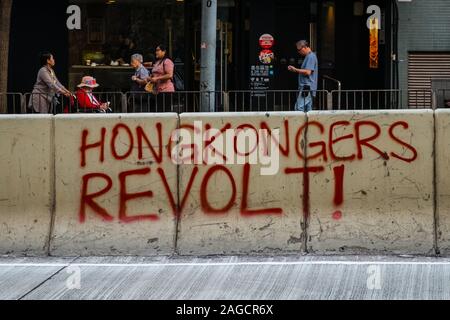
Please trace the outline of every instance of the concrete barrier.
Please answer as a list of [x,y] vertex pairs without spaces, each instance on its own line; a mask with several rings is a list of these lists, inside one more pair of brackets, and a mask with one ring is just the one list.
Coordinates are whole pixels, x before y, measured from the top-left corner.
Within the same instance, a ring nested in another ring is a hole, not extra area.
[[174,114],[137,114],[133,115],[82,115],[57,116],[55,120],[56,168],[56,213],[54,229],[51,239],[51,255],[157,255],[170,254],[174,251],[176,228],[177,170],[167,150],[171,134],[178,127],[178,116]]
[[0,116],[0,175],[1,179],[0,190],[0,253],[12,255],[44,255],[47,251],[51,220],[53,189],[53,145],[52,141],[53,121],[51,116],[31,115],[29,116]]
[[[187,255],[283,253],[302,253],[306,240],[303,225],[302,192],[303,176],[299,173],[304,167],[304,161],[297,155],[303,153],[304,139],[304,131],[299,130],[307,120],[304,113],[226,113],[224,114],[181,114],[181,128],[187,132],[196,132],[199,137],[194,145],[204,144],[197,149],[211,152],[210,161],[215,154],[211,151],[216,149],[217,160],[223,159],[224,165],[217,161],[216,165],[208,161],[202,163],[201,151],[196,165],[180,165],[180,191],[181,217],[178,236],[177,249],[180,254]],[[274,175],[262,175],[261,169],[271,166],[260,163],[259,159],[255,162],[250,160],[251,156],[263,154],[274,155],[277,166]],[[256,136],[256,132],[263,134],[262,138],[248,143],[239,143],[247,134],[249,139]],[[192,151],[191,141],[183,139],[180,149]],[[241,164],[230,164],[239,154],[248,158]],[[227,150],[218,149],[221,140]],[[186,152],[182,158],[190,159],[190,152]],[[217,130],[208,133],[209,127]],[[276,137],[276,129],[279,129],[279,137]],[[264,153],[265,146],[271,152]],[[275,155],[281,149],[279,158]],[[232,130],[229,136],[226,131]],[[254,163],[249,166],[244,163]],[[264,138],[264,129],[267,134]],[[288,168],[292,169],[286,174]]]
[[434,164],[433,154],[434,128],[433,112],[429,110],[411,111],[318,112],[308,114],[309,125],[316,124],[308,130],[308,144],[314,143],[317,147],[309,148],[308,154],[314,157],[307,162],[309,167],[322,167],[324,171],[311,178],[311,209],[308,232],[308,251],[312,253],[381,253],[432,254],[434,245],[434,193],[433,186]]
[[[305,113],[245,113],[181,114],[100,115],[83,115],[0,117],[0,173],[3,181],[0,190],[0,253],[42,255],[49,251],[54,256],[91,255],[169,255],[175,252],[185,255],[325,253],[433,254],[438,223],[438,242],[442,252],[447,254],[450,243],[450,183],[446,177],[450,169],[450,148],[447,141],[450,111],[436,111],[436,144],[434,145],[434,111],[416,110],[411,111],[318,112]],[[435,168],[437,193],[434,192]]]
[[441,109],[435,111],[436,135],[436,142],[435,144],[436,154],[436,209],[437,241],[438,249],[442,255],[450,255],[450,180],[449,176],[450,168],[450,110]]

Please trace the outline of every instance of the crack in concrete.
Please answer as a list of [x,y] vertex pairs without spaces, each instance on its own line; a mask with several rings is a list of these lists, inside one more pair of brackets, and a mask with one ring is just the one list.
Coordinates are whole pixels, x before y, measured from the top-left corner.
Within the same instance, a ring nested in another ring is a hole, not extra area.
[[19,301],[23,300],[24,299],[28,296],[30,295],[41,287],[46,283],[53,279],[53,278],[59,274],[64,270],[72,265],[75,261],[79,259],[81,257],[76,257],[71,261],[67,263],[68,264],[62,267],[47,278],[32,289],[17,299]]

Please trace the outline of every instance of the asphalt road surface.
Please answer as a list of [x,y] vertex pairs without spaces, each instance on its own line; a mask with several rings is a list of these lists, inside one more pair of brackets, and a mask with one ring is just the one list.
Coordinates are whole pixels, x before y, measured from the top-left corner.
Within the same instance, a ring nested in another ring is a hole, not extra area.
[[420,299],[450,299],[450,259],[441,258],[385,257],[333,257],[291,256],[289,257],[228,257],[206,258],[139,258],[131,257],[101,258],[0,258],[0,299],[25,299],[38,300],[45,299],[84,300],[88,299],[107,300],[137,299],[142,300],[214,300],[218,299],[231,300],[307,300],[311,299],[330,300]]

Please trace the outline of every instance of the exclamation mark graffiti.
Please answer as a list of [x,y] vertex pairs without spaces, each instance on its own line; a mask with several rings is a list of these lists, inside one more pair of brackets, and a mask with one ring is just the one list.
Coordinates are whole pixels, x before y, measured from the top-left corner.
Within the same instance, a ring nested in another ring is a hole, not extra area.
[[[344,200],[343,189],[344,191],[344,177],[345,167],[343,164],[342,166],[336,167],[332,170],[334,170],[335,184],[335,189],[334,204],[337,209],[343,204]],[[338,210],[333,213],[333,218],[334,220],[338,220],[342,219],[342,211]]]

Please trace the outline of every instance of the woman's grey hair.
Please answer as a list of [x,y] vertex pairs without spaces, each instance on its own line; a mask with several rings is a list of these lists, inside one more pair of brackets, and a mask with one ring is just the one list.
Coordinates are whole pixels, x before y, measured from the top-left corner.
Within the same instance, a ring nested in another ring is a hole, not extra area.
[[140,54],[134,54],[131,56],[131,60],[136,60],[140,62],[141,63],[143,63],[143,56]]

